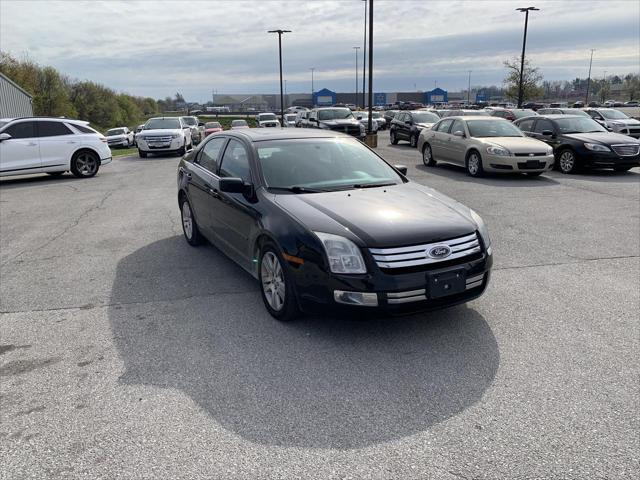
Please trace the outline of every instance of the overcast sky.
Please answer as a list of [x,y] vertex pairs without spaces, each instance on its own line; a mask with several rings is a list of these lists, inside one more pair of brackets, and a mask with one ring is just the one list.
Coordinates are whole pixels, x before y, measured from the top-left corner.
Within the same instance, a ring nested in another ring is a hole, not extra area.
[[[221,93],[274,93],[278,90],[277,36],[265,31],[282,27],[294,32],[283,36],[284,75],[289,93],[311,91],[310,67],[315,67],[315,90],[325,87],[339,91],[355,90],[355,56],[352,47],[363,45],[364,2],[357,0],[151,1],[58,1],[0,0],[0,48],[18,57],[26,55],[39,63],[51,65],[74,78],[94,80],[119,91],[158,98],[181,92],[189,102],[209,100],[213,89]],[[640,2],[634,0],[608,1],[496,1],[374,0],[374,91],[430,90],[436,85],[454,92],[467,87],[467,70],[472,70],[471,85],[501,84],[504,75],[503,60],[521,55],[524,14],[515,11],[516,7],[535,5],[542,11],[531,13],[526,52],[548,80],[587,77],[590,48],[595,48],[592,76],[640,72]],[[362,49],[357,62],[362,69]]]

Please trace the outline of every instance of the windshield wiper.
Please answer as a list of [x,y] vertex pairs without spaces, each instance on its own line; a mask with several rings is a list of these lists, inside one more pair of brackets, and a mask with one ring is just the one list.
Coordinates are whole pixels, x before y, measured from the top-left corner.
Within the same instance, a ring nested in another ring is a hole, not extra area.
[[293,192],[297,194],[300,193],[314,193],[327,192],[328,190],[310,188],[298,186],[293,186],[289,187],[267,187],[272,190],[285,191]]
[[356,184],[352,185],[352,187],[357,189],[362,188],[372,188],[379,187],[392,186],[397,184],[395,183],[390,183],[386,182],[388,183],[376,183],[360,184]]

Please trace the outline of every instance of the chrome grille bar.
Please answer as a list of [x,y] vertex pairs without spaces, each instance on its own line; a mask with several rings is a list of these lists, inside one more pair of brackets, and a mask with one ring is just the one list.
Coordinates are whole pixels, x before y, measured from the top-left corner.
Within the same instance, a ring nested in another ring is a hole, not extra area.
[[[476,233],[465,236],[438,242],[405,247],[387,248],[370,248],[369,250],[377,264],[381,268],[398,268],[437,263],[456,259],[481,252],[480,244]],[[448,256],[443,258],[432,258],[428,256],[427,251],[438,245],[446,245],[450,248],[452,253]]]
[[611,147],[615,153],[621,156],[633,156],[637,155],[640,151],[640,145],[636,144],[620,144],[616,145],[611,145]]

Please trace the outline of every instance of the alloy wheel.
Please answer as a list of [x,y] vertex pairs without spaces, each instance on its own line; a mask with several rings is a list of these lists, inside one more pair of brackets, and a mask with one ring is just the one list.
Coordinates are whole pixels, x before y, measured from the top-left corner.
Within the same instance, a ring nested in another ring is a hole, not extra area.
[[480,160],[479,156],[475,153],[471,154],[468,160],[468,169],[469,173],[473,176],[477,175],[478,172],[480,167]]
[[425,166],[430,166],[432,162],[433,158],[432,157],[432,152],[431,148],[428,144],[424,146],[423,151],[423,162]]
[[568,173],[573,171],[575,167],[575,158],[574,154],[570,151],[564,151],[560,156],[559,162],[560,164],[560,168],[563,173]]
[[188,240],[192,239],[193,233],[193,220],[191,211],[190,206],[188,201],[184,201],[182,205],[182,220],[184,232]]
[[284,274],[282,267],[278,258],[273,252],[269,251],[264,254],[261,265],[261,279],[263,292],[269,306],[274,310],[279,312],[283,308],[285,299],[285,291],[286,293]]
[[98,163],[94,155],[87,153],[81,153],[76,159],[75,166],[80,175],[85,176],[90,176],[95,174],[98,168]]

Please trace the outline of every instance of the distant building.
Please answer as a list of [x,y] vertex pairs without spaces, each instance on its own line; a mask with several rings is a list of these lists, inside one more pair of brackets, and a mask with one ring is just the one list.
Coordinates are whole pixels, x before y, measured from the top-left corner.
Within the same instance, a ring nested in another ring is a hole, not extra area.
[[2,73],[0,73],[0,118],[9,118],[33,116],[32,96],[26,91]]

